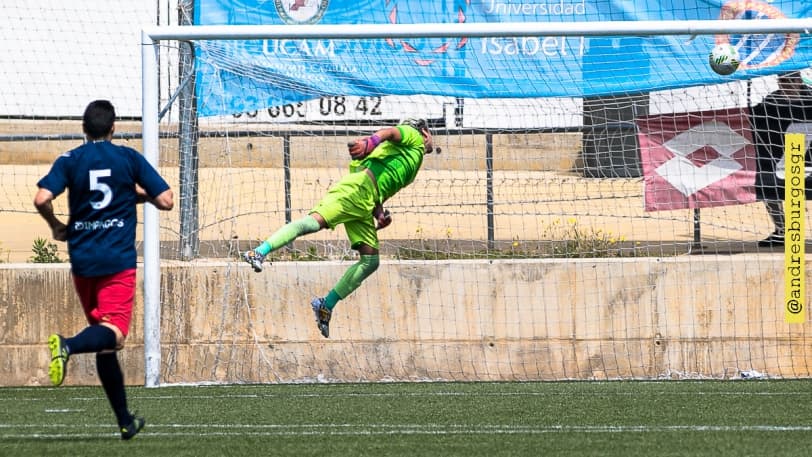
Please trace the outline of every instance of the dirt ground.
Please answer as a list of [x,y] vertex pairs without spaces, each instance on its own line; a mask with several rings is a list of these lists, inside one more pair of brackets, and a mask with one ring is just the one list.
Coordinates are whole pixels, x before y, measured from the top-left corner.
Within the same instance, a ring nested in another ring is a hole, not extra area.
[[[629,244],[691,243],[695,236],[692,210],[684,210],[647,213],[643,210],[641,179],[589,179],[541,172],[525,173],[507,171],[495,173],[494,182],[509,183],[495,189],[494,239],[523,242],[552,236],[552,228],[574,223],[590,233],[600,230]],[[396,222],[380,235],[381,239],[487,240],[487,220],[484,183],[480,172],[423,170],[418,179],[390,202]],[[201,169],[200,212],[200,239],[216,242],[265,239],[284,219],[282,171],[277,169],[218,169]],[[37,238],[50,238],[50,231],[35,211],[32,204],[36,181],[47,172],[49,165],[0,165],[3,191],[0,195],[0,260],[7,262],[26,262],[32,255],[32,243]],[[719,249],[748,250],[773,229],[761,203],[701,209],[699,229],[700,239],[704,244],[737,246]],[[296,218],[313,206],[329,185],[341,176],[342,169],[297,170],[292,179],[292,213]],[[178,211],[161,213],[162,241],[176,241],[179,226]],[[307,239],[344,240],[343,230],[312,235]],[[67,213],[65,195],[56,200],[56,212]],[[172,170],[163,170],[174,189],[178,180]],[[65,244],[58,243],[59,252],[66,254]]]
[[[417,180],[386,204],[393,212],[396,221],[380,235],[382,240],[431,240],[450,243],[488,240],[487,181],[493,181],[493,239],[511,242],[525,242],[561,236],[561,227],[573,223],[592,236],[599,231],[630,246],[682,243],[689,246],[697,238],[714,252],[754,251],[756,242],[773,230],[762,203],[701,209],[697,233],[692,209],[646,213],[643,208],[643,183],[641,178],[584,178],[570,170],[577,167],[580,137],[569,134],[509,135],[493,136],[493,176],[486,176],[484,158],[485,138],[481,135],[436,136],[436,143],[444,148],[443,154],[427,156]],[[201,244],[260,240],[285,221],[284,178],[280,160],[281,137],[267,136],[259,138],[200,139],[199,206]],[[80,137],[61,140],[0,142],[0,262],[25,262],[33,255],[32,246],[36,238],[50,238],[50,232],[32,206],[37,180],[47,173],[51,163],[61,152],[80,144]],[[346,169],[346,156],[336,152],[346,145],[346,137],[291,137],[291,216],[295,218],[311,209],[331,184],[340,178]],[[30,135],[32,131],[45,135],[62,135],[81,130],[77,120],[51,124],[0,121],[0,135]],[[178,241],[180,198],[176,193],[176,211],[161,214],[161,241],[170,243]],[[170,143],[162,154],[161,172],[178,192],[178,165],[168,161],[177,156]],[[344,241],[343,229],[309,236],[312,240]],[[139,123],[121,123],[116,131],[125,135],[141,132]],[[67,214],[66,197],[61,195],[54,204],[58,213]],[[123,144],[140,149],[140,140],[118,140]],[[58,243],[59,252],[66,258],[66,246]]]

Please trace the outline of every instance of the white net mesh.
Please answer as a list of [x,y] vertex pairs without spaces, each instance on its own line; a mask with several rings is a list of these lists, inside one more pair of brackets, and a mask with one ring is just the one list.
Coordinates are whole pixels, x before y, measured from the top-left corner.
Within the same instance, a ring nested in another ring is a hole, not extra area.
[[[479,99],[436,94],[405,96],[406,88],[359,85],[348,71],[334,93],[310,89],[313,78],[267,70],[302,69],[313,63],[296,53],[251,62],[262,70],[234,63],[236,43],[196,41],[203,67],[217,68],[214,88],[248,79],[247,94],[265,85],[317,97],[232,114],[199,118],[200,257],[226,259],[227,293],[209,297],[212,351],[199,366],[201,380],[254,380],[511,379],[727,377],[752,368],[777,375],[803,375],[808,368],[787,362],[776,339],[783,331],[780,287],[767,282],[779,261],[756,243],[774,229],[763,205],[752,196],[756,154],[748,110],[777,88],[775,75],[678,89],[665,85],[645,94],[623,93],[590,97],[502,98],[498,88],[508,79],[493,79],[495,98]],[[329,341],[319,337],[308,304],[311,297],[324,296],[356,259],[341,228],[305,236],[271,255],[272,264],[259,276],[233,260],[240,251],[256,246],[277,228],[306,214],[347,171],[346,142],[406,116],[429,117],[441,154],[427,156],[417,179],[388,203],[396,222],[381,235],[382,267],[337,307]],[[644,145],[651,151],[664,150],[680,160],[677,174],[666,174],[668,159],[651,167],[679,192],[646,187]],[[635,39],[642,47],[683,46],[703,54],[711,39],[686,37]],[[725,170],[731,166],[742,173],[733,186],[748,195],[706,192],[709,183],[728,179]],[[389,65],[393,80],[408,81],[414,67]],[[593,52],[603,46],[615,50],[624,37],[591,40]],[[647,212],[647,191],[671,210]],[[207,103],[231,103],[227,97],[204,92]],[[342,43],[331,46],[387,47],[385,38],[377,44]],[[363,89],[368,95],[346,95],[347,83]],[[569,78],[562,73],[533,80],[543,88],[550,77]],[[487,47],[501,41],[484,39],[468,44]],[[763,304],[764,296],[775,302],[767,318]],[[215,373],[238,364],[244,372]],[[670,71],[694,71],[675,62]],[[261,48],[279,46],[269,39]],[[651,77],[647,66],[638,77]],[[749,256],[740,264],[735,254]],[[442,92],[441,76],[435,91]]]

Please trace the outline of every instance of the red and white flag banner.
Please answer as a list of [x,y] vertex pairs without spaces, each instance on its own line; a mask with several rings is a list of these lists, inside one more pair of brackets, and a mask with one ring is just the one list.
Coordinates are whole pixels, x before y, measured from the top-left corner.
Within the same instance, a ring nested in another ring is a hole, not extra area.
[[750,203],[755,201],[756,154],[747,108],[649,116],[636,119],[644,180],[645,211],[652,211],[697,208]]

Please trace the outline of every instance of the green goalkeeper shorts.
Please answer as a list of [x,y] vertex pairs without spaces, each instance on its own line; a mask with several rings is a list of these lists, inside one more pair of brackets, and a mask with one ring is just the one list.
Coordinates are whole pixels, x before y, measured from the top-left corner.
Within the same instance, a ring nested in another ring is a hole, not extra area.
[[360,244],[364,244],[378,250],[379,244],[375,223],[372,213],[377,199],[377,190],[364,171],[347,174],[332,187],[311,212],[320,214],[328,224],[329,228],[333,229],[338,225],[343,224],[348,238],[353,249],[357,249]]

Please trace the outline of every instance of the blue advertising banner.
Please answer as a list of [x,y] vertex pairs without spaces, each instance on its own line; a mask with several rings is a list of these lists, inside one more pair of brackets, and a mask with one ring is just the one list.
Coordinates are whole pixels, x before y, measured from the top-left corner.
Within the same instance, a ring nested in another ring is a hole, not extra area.
[[[584,97],[629,94],[709,84],[808,67],[812,61],[812,49],[808,35],[762,35],[611,37],[538,36],[514,38],[447,38],[363,40],[299,40],[205,41],[198,43],[196,81],[200,116],[212,116],[254,111],[329,95],[377,96],[422,94],[472,98],[553,97]],[[616,21],[800,18],[812,16],[812,2],[799,0],[660,1],[562,0],[196,0],[195,25],[355,24],[360,27],[366,24]],[[729,41],[740,50],[741,69],[729,77],[714,74],[706,58],[716,42]]]

